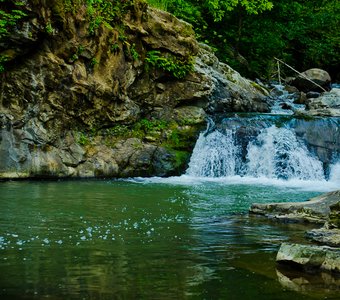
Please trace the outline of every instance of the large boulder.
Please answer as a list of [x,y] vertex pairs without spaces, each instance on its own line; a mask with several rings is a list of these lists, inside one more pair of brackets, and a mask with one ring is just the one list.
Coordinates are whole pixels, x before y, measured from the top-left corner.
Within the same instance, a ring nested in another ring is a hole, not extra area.
[[[323,91],[323,89],[329,90],[330,88],[331,78],[329,74],[325,71],[321,69],[315,68],[302,72],[300,76],[298,76],[292,80],[290,84],[298,88],[300,91],[305,92],[315,91],[318,92]],[[321,86],[322,88],[319,87]]]
[[[264,87],[243,77],[229,66],[218,61],[212,50],[206,45],[200,43],[200,47],[195,64],[195,73],[201,77],[199,81],[207,83],[204,92],[206,101],[203,105],[208,113],[240,112],[269,112],[270,108],[269,93]],[[202,105],[202,98],[197,100],[198,105]]]

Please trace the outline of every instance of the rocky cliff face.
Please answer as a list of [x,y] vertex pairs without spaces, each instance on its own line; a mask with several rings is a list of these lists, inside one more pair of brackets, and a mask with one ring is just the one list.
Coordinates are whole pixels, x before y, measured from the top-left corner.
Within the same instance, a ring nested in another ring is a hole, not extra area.
[[[149,7],[142,1],[116,1],[119,11],[84,4],[85,1],[45,0],[26,0],[19,8],[25,14],[14,26],[9,26],[7,35],[0,36],[0,55],[4,70],[0,76],[0,178],[53,177],[90,177],[97,176],[122,177],[178,174],[184,169],[198,133],[204,125],[206,113],[233,111],[268,111],[268,105],[265,101],[265,91],[255,84],[243,78],[228,66],[220,63],[207,46],[198,45],[190,25],[169,14]],[[0,9],[11,12],[8,2],[13,6],[12,0],[0,3]]]

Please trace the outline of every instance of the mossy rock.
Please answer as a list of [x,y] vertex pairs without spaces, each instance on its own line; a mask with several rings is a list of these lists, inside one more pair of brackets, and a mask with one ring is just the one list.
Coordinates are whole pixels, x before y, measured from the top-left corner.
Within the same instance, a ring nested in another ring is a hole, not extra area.
[[340,228],[340,201],[335,204],[330,206],[330,209],[331,211],[329,215],[329,226],[333,227],[334,228]]

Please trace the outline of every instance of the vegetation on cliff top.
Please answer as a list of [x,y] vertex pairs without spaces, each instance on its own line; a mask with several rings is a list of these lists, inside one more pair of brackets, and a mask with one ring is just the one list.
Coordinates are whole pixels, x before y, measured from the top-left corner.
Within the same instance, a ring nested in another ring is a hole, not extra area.
[[334,79],[340,80],[338,71],[340,67],[338,57],[340,50],[340,2],[336,0],[321,0],[315,1],[293,0],[274,0],[270,1],[264,0],[250,1],[234,0],[147,0],[150,4],[160,7],[193,24],[199,40],[209,44],[216,49],[216,53],[222,61],[226,62],[243,74],[253,77],[257,76],[270,78],[275,72],[276,64],[274,57],[279,57],[287,63],[302,71],[312,67],[319,67],[328,70]]

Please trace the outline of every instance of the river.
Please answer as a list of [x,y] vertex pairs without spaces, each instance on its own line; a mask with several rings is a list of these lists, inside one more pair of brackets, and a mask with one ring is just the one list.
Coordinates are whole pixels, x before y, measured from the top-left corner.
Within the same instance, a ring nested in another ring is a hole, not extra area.
[[37,181],[9,181],[0,183],[0,299],[257,299],[321,299],[325,297],[336,299],[339,286],[331,288],[322,285],[306,286],[303,293],[291,290],[279,281],[274,257],[282,241],[301,241],[307,227],[294,224],[280,224],[246,214],[252,202],[293,201],[305,200],[335,187],[331,182],[264,180],[237,177],[229,178],[196,178],[185,175],[166,179],[158,178],[138,178],[127,180]]

